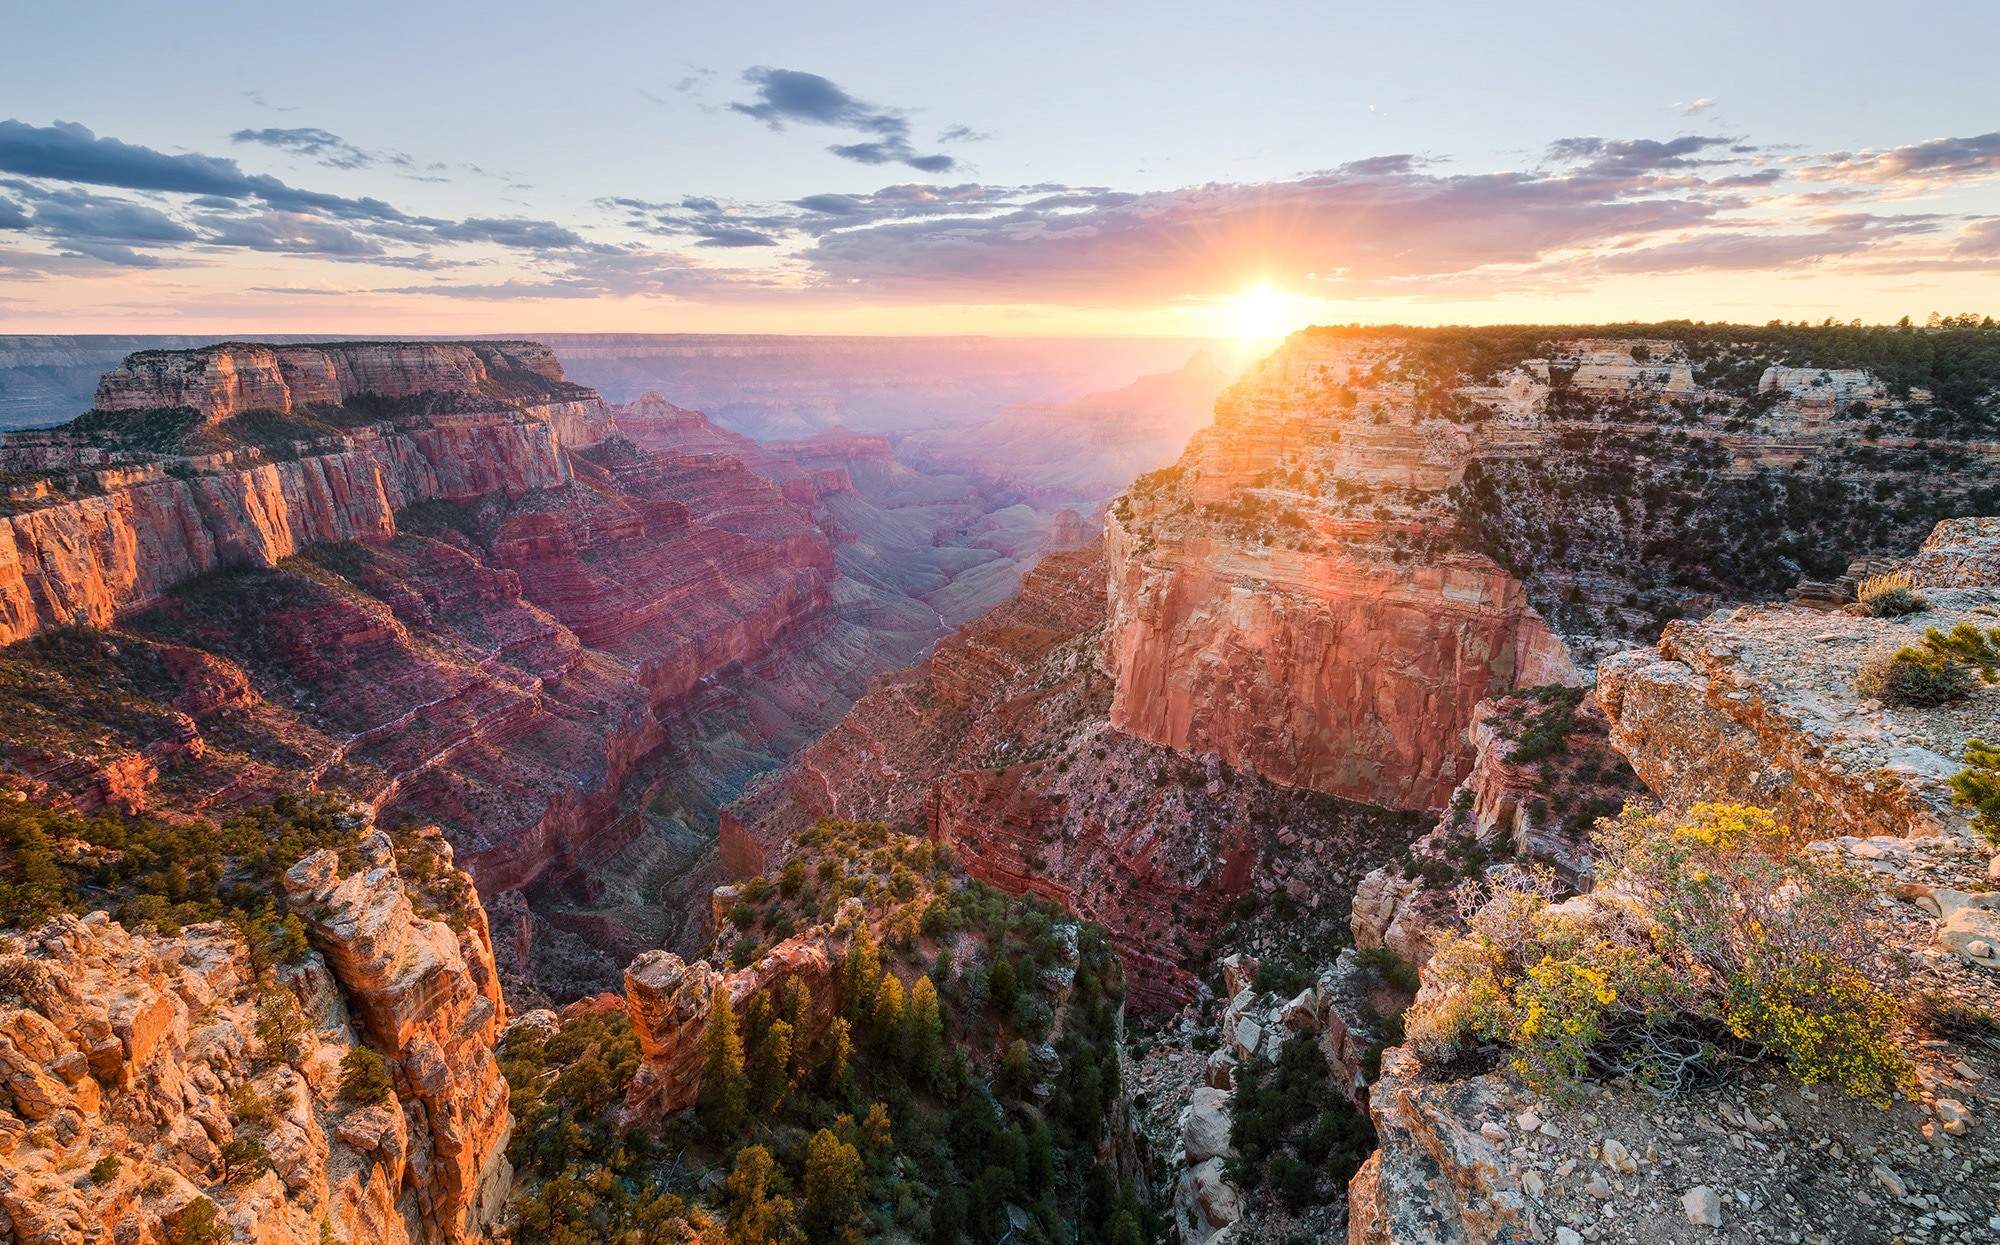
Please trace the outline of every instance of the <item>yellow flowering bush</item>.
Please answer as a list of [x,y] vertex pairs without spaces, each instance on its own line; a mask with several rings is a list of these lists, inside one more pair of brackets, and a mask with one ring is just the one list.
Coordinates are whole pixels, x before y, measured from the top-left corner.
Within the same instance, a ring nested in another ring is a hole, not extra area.
[[1768,1052],[1782,1057],[1805,1082],[1835,1082],[1851,1094],[1883,1100],[1912,1074],[1895,1041],[1903,1012],[1900,966],[1885,952],[1869,883],[1834,857],[1800,850],[1767,809],[1705,803],[1676,820],[1631,809],[1601,823],[1596,840],[1601,894],[1555,906],[1548,876],[1514,872],[1458,891],[1464,931],[1443,939],[1426,973],[1426,988],[1404,1021],[1421,1057],[1443,1063],[1488,1043],[1508,1046],[1515,1067],[1537,1085],[1559,1096],[1592,1075],[1629,1075],[1666,1091]]

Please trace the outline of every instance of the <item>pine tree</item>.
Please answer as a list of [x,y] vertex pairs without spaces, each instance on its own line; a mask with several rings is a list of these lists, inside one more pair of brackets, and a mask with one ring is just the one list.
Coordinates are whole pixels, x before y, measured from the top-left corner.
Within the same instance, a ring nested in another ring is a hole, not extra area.
[[905,995],[900,980],[892,974],[884,974],[877,989],[872,1018],[871,1033],[875,1045],[893,1058],[902,1035],[905,1007]]
[[790,1088],[790,1071],[792,1060],[793,1030],[788,1022],[781,1020],[771,1023],[756,1047],[751,1063],[750,1078],[758,1109],[767,1114],[775,1112]]
[[814,1242],[838,1241],[858,1210],[862,1188],[863,1166],[860,1155],[854,1146],[843,1143],[831,1130],[821,1129],[809,1140],[803,1179],[804,1218],[809,1236]]
[[843,1013],[852,1025],[864,1025],[870,1020],[881,973],[878,948],[866,923],[862,922],[857,927],[846,951],[841,981]]
[[823,1086],[829,1093],[836,1090],[846,1075],[849,1058],[852,1052],[851,1029],[846,1018],[835,1018],[830,1024],[821,1046],[820,1072]]
[[713,994],[703,1036],[703,1074],[697,1104],[701,1116],[713,1126],[731,1128],[741,1120],[745,1107],[744,1060],[733,1011],[725,989],[718,988]]
[[729,1209],[726,1245],[765,1245],[786,1238],[793,1215],[793,1207],[789,1199],[768,1197],[767,1184],[774,1165],[769,1153],[763,1146],[747,1146],[738,1153],[724,1190]]
[[942,1019],[937,993],[929,976],[920,977],[912,988],[906,1010],[907,1044],[910,1066],[915,1075],[936,1088],[940,1078],[940,1058],[942,1050]]
[[813,996],[810,988],[803,978],[795,976],[786,980],[783,990],[783,1015],[792,1028],[793,1042],[789,1074],[795,1079],[803,1075],[810,1066],[809,1038],[813,1019]]
[[878,1102],[871,1105],[868,1113],[860,1127],[860,1148],[863,1152],[872,1155],[887,1148],[892,1140],[891,1118],[886,1104]]

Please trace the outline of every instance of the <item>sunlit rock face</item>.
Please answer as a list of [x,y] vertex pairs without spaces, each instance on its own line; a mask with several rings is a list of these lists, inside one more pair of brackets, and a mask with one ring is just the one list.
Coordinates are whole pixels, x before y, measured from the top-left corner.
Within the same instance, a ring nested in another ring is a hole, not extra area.
[[1279,352],[1224,394],[1213,426],[1197,434],[1176,468],[1142,479],[1106,520],[1110,613],[1107,641],[1118,683],[1110,715],[1114,727],[1178,749],[1209,751],[1280,781],[1392,807],[1439,806],[1469,770],[1472,754],[1465,732],[1478,702],[1517,687],[1576,680],[1576,670],[1563,643],[1530,605],[1519,583],[1487,557],[1452,550],[1439,530],[1449,517],[1410,508],[1353,515],[1331,501],[1376,487],[1395,488],[1400,498],[1442,492],[1462,474],[1472,442],[1456,424],[1419,417],[1402,393],[1369,391],[1385,415],[1382,423],[1335,419],[1340,399],[1321,369],[1361,367],[1364,356],[1344,343],[1304,343]]
[[[567,484],[571,471],[561,449],[595,444],[612,428],[609,410],[593,391],[566,382],[552,352],[531,343],[382,343],[315,346],[229,344],[197,350],[141,352],[103,377],[93,413],[52,433],[14,435],[0,449],[0,464],[12,471],[49,474],[0,524],[0,643],[73,622],[103,626],[122,613],[148,606],[190,576],[225,568],[270,566],[318,542],[385,539],[396,533],[395,513],[426,500],[466,504],[495,491],[511,496]],[[71,498],[47,487],[59,481]]]
[[465,930],[417,917],[400,881],[387,836],[377,831],[361,841],[362,867],[342,877],[335,852],[323,850],[306,857],[283,876],[288,904],[307,914],[307,934],[338,982],[355,1023],[390,1063],[399,1101],[415,1125],[407,1129],[409,1159],[421,1176],[415,1207],[424,1241],[455,1242],[473,1239],[499,1218],[513,1176],[503,1153],[511,1133],[507,1086],[493,1052],[507,1019],[484,910],[474,901],[463,914]]
[[[171,937],[122,927],[102,912],[59,916],[31,930],[7,930],[8,1007],[0,1008],[0,1063],[8,1090],[0,1107],[0,1210],[11,1238],[25,1243],[173,1240],[202,1197],[237,1239],[276,1245],[313,1245],[327,1238],[387,1245],[443,1245],[476,1240],[501,1219],[512,1174],[503,1155],[512,1122],[492,1046],[507,1017],[478,903],[463,911],[464,932],[415,916],[386,837],[376,832],[362,841],[363,867],[342,878],[334,852],[320,852],[300,862],[283,882],[289,897],[308,913],[312,953],[260,973],[240,932],[223,922],[194,925]],[[381,1104],[356,1103],[340,1096],[342,1058],[364,1044],[386,1058],[395,1092]],[[258,1021],[278,997],[296,1004],[306,1029],[285,1051],[269,1046]],[[269,1167],[250,1179],[225,1179],[226,1146],[250,1139],[262,1145]],[[74,1156],[116,1159],[79,1167]]]

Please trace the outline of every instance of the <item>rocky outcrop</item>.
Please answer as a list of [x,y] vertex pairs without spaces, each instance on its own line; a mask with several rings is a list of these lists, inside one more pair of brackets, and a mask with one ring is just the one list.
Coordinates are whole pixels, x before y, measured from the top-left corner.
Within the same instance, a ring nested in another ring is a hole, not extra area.
[[[817,1040],[838,1010],[837,974],[845,939],[836,937],[832,926],[820,926],[777,945],[748,968],[721,974],[704,961],[686,962],[669,951],[649,951],[636,958],[625,970],[625,1005],[640,1046],[642,1061],[625,1100],[623,1115],[630,1122],[654,1122],[695,1105],[701,1082],[703,1034],[712,1005],[723,998],[740,1015],[758,990],[780,990],[788,979],[799,978],[811,989],[813,1004],[811,1039]],[[842,915],[860,909],[860,900],[848,900]]]
[[287,345],[231,342],[190,350],[156,350],[136,352],[99,380],[95,405],[100,412],[191,408],[211,422],[254,411],[298,412],[314,408],[337,408],[355,398],[396,399],[422,394],[451,394],[495,404],[595,399],[595,393],[567,382],[553,349],[535,342],[386,342]]
[[1176,748],[1206,751],[1285,782],[1392,807],[1437,808],[1466,774],[1473,758],[1465,736],[1477,703],[1515,688],[1577,680],[1569,653],[1513,576],[1484,556],[1446,551],[1435,511],[1376,508],[1356,514],[1345,498],[1383,485],[1435,495],[1457,483],[1476,448],[1469,433],[1411,408],[1385,381],[1372,423],[1351,418],[1332,400],[1328,369],[1357,367],[1364,351],[1346,344],[1297,339],[1250,371],[1218,400],[1214,425],[1195,434],[1178,465],[1143,479],[1114,506],[1104,528],[1110,603],[1107,641],[1118,684],[1110,713],[1114,727]]
[[1515,688],[1575,679],[1566,650],[1506,574],[1483,559],[1456,556],[1429,568],[1372,559],[1237,545],[1200,536],[1154,537],[1113,517],[1107,524],[1106,555],[1111,567],[1109,641],[1119,685],[1110,710],[1113,726],[1181,750],[1210,751],[1283,782],[1391,807],[1439,807],[1471,766],[1466,730],[1480,701]]
[[[226,345],[197,351],[144,352],[103,378],[97,413],[63,430],[10,437],[0,451],[0,464],[14,470],[45,470],[64,455],[106,462],[131,458],[140,466],[97,473],[96,496],[48,497],[0,520],[0,644],[73,622],[105,626],[121,615],[153,605],[178,582],[224,567],[269,567],[317,542],[384,539],[397,532],[395,513],[423,501],[470,502],[496,490],[511,497],[564,484],[571,476],[562,447],[595,443],[609,427],[609,416],[593,392],[564,382],[553,354],[533,344],[363,343],[337,346]],[[305,415],[357,402],[380,404],[382,419],[349,419],[313,438],[279,447],[220,440],[221,452],[200,453],[196,442],[163,464],[141,449],[174,425],[170,408],[191,408],[212,423],[251,413]],[[402,419],[398,400],[430,402]]]
[[2000,517],[1981,517],[1940,521],[1916,553],[1899,563],[1916,588],[1989,587],[2000,585]]
[[[361,841],[363,867],[342,877],[335,852],[319,850],[294,865],[282,878],[289,905],[304,914],[309,937],[339,984],[355,1023],[390,1064],[398,1096],[396,1111],[348,1124],[346,1132],[375,1152],[406,1154],[424,1239],[445,1242],[470,1241],[500,1217],[512,1177],[504,1153],[511,1130],[508,1090],[492,1051],[507,1018],[483,910],[476,903],[461,913],[464,929],[416,916],[401,882],[387,836],[377,831]],[[450,848],[439,841],[436,846],[448,864]]]
[[1669,626],[1658,647],[1614,655],[1599,668],[1598,697],[1613,724],[1611,739],[1648,786],[1672,806],[1707,801],[1752,803],[1775,809],[1787,824],[1812,839],[1887,833],[1915,837],[1963,829],[1968,813],[1952,805],[1948,779],[1959,770],[1967,739],[1992,734],[1991,690],[1976,691],[1966,700],[1934,707],[1882,704],[1853,689],[1860,666],[1921,639],[1925,628],[1990,624],[2000,590],[1926,588],[1929,611],[1895,620],[1781,607],[1752,607]]
[[[498,1217],[506,1191],[506,1092],[490,1053],[500,1009],[484,948],[479,908],[463,941],[441,924],[413,919],[390,860],[340,888],[313,893],[315,951],[260,978],[246,942],[227,924],[196,925],[173,937],[127,931],[102,912],[58,918],[25,933],[9,931],[0,977],[0,1231],[24,1245],[75,1245],[167,1239],[185,1217],[214,1213],[239,1239],[271,1245],[314,1245],[326,1238],[394,1245],[471,1240]],[[397,1096],[376,1106],[340,1097],[340,1060],[363,1041],[356,1024],[396,1070]],[[288,1008],[303,1016],[303,1033],[281,1049],[260,1020]],[[389,854],[379,834],[364,847],[379,860]],[[324,863],[302,862],[304,872],[330,872],[331,852]]]
[[[1541,1240],[1517,1173],[1500,1145],[1482,1129],[1482,1121],[1502,1114],[1513,1095],[1498,1077],[1482,1076],[1452,1082],[1429,1079],[1414,1055],[1399,1047],[1384,1054],[1381,1079],[1372,1087],[1369,1102],[1381,1146],[1351,1181],[1349,1191],[1349,1245],[1472,1245],[1511,1238],[1510,1233]],[[1505,1126],[1489,1125],[1506,1137]]]

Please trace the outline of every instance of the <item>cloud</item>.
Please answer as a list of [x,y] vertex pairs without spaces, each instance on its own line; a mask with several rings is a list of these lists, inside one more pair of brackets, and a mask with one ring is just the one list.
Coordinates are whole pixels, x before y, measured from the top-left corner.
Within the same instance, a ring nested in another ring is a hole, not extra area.
[[436,236],[449,241],[468,242],[488,242],[519,249],[534,250],[564,250],[584,247],[588,245],[579,234],[554,222],[544,220],[469,218],[461,222],[438,225],[432,230]]
[[823,76],[786,69],[756,67],[745,72],[742,79],[756,88],[756,103],[730,103],[730,110],[755,118],[780,131],[790,124],[812,124],[844,129],[871,136],[864,142],[831,145],[827,150],[842,158],[869,165],[898,163],[929,173],[947,172],[957,166],[954,158],[941,154],[919,155],[910,141],[910,124],[901,111],[863,103]]
[[201,234],[153,207],[117,198],[95,195],[81,190],[65,189],[33,194],[34,228],[67,240],[89,239],[147,246],[197,241]]
[[1985,257],[2000,257],[2000,218],[1977,221],[1969,224],[1960,231],[1959,239],[1952,252],[1954,256],[1970,258]]
[[234,160],[196,154],[170,155],[112,138],[100,138],[83,125],[59,121],[48,127],[34,127],[12,119],[0,121],[0,171],[31,177],[132,190],[191,194],[233,202],[255,197],[280,210],[321,212],[344,218],[400,223],[434,223],[411,217],[379,199],[355,199],[297,189],[269,175],[245,175]]
[[949,126],[937,135],[937,142],[971,142],[988,141],[993,136],[989,133],[977,132],[963,124]]
[[1695,115],[1714,107],[1717,102],[1714,98],[1703,97],[1691,103],[1683,105],[1678,103],[1673,106],[1679,108],[1683,115]]
[[57,120],[51,127],[33,127],[13,119],[0,121],[0,171],[26,176],[145,191],[164,191],[241,198],[253,192],[248,180],[233,160],[197,155],[167,155],[146,147],[127,144],[112,138],[97,138],[86,126]]
[[1969,137],[1948,137],[1887,149],[1829,153],[1819,158],[1816,166],[1800,170],[1798,175],[1809,179],[1873,183],[1911,181],[1931,183],[1961,182],[2000,175],[2000,131]]
[[372,152],[355,146],[338,135],[317,127],[242,129],[231,134],[231,141],[237,143],[254,143],[313,159],[323,166],[348,170],[364,168],[380,163],[413,167],[415,162],[409,156]]
[[204,218],[203,223],[213,231],[206,240],[215,245],[237,247],[270,252],[302,253],[349,258],[379,256],[385,252],[379,241],[363,237],[345,226],[310,215],[269,210],[250,216]]
[[1712,148],[1727,148],[1733,140],[1712,136],[1684,136],[1666,141],[1646,139],[1607,140],[1594,136],[1563,138],[1550,145],[1550,160],[1575,166],[1571,171],[1573,176],[1623,178],[1636,173],[1689,170],[1729,162],[1722,158],[1703,158],[1702,153]]

